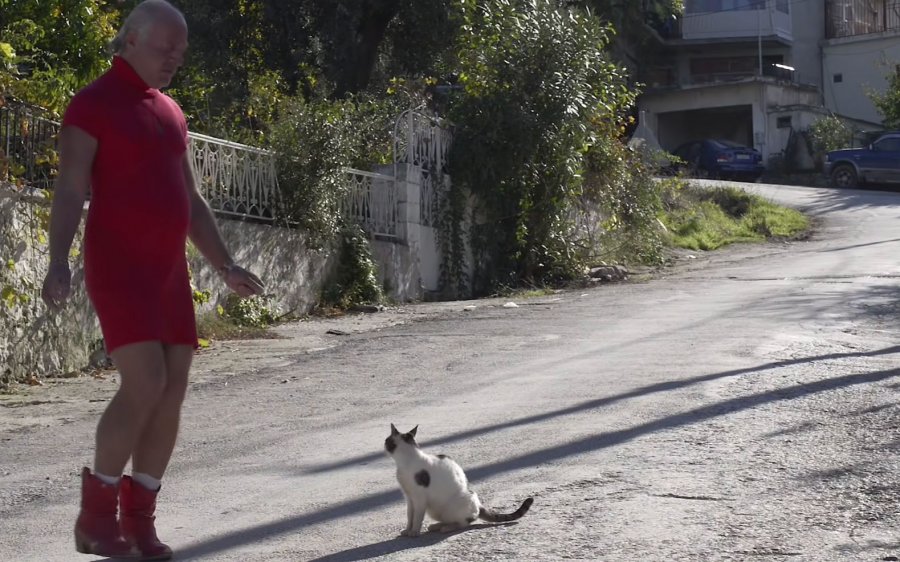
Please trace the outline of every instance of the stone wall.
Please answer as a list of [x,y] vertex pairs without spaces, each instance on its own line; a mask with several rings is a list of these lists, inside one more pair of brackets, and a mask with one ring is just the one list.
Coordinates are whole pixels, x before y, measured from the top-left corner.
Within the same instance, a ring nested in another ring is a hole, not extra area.
[[[337,264],[337,254],[333,251],[313,251],[306,243],[306,236],[300,231],[266,225],[230,220],[219,220],[220,231],[236,263],[258,275],[266,285],[266,295],[272,295],[282,313],[306,314],[318,302],[323,285],[327,281]],[[229,292],[216,273],[195,249],[188,254],[195,285],[199,290],[210,290],[212,294],[211,302],[200,310],[206,310],[222,302]]]
[[[79,256],[73,256],[73,294],[67,306],[59,312],[49,312],[40,299],[40,290],[47,267],[46,222],[48,210],[47,201],[39,194],[29,194],[7,185],[0,185],[0,323],[0,389],[13,381],[82,369],[90,363],[92,353],[102,351],[102,336],[83,284],[83,271],[80,258],[81,228],[73,245]],[[317,301],[322,287],[336,263],[334,252],[317,252],[309,249],[302,232],[271,226],[222,219],[220,229],[237,263],[253,271],[267,283],[266,293],[272,295],[282,312],[307,313]],[[213,270],[196,251],[188,251],[196,287],[211,290],[213,297],[207,308],[211,308],[225,297],[227,291]]]
[[[40,298],[40,292],[47,265],[46,229],[47,203],[39,194],[29,194],[0,184],[0,294],[3,298],[0,304],[0,388],[12,381],[18,381],[52,372],[67,372],[86,365],[91,352],[101,347],[102,343],[99,327],[83,287],[83,272],[80,259],[73,259],[73,293],[68,307],[56,313],[48,312]],[[80,252],[81,231],[72,247]]]

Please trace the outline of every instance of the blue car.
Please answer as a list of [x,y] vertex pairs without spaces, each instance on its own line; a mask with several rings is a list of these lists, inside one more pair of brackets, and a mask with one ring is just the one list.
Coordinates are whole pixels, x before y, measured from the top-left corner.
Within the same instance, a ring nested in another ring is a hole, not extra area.
[[853,188],[866,183],[900,183],[900,132],[891,132],[879,136],[874,142],[863,148],[842,149],[828,152],[825,157],[824,172],[830,179],[833,186],[841,188]]
[[692,176],[755,181],[759,179],[765,169],[762,163],[762,155],[755,149],[732,141],[720,139],[706,139],[687,142],[678,147],[673,154],[683,161],[682,165]]

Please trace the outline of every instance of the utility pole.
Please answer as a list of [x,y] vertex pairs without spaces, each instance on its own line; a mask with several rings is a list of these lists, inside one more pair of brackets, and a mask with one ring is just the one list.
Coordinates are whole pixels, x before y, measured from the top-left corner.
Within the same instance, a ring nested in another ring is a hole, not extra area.
[[761,24],[763,7],[765,6],[766,0],[757,0],[758,40],[758,56],[759,76],[763,76],[764,73],[763,68],[762,41],[762,35]]

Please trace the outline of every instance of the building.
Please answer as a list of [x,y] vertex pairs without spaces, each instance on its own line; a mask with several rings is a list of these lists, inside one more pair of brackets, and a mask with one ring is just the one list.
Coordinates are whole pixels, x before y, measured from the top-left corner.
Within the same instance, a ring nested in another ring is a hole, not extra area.
[[884,90],[891,60],[900,60],[900,0],[685,0],[685,12],[681,18],[654,26],[658,33],[658,46],[652,57],[656,62],[639,70],[638,79],[646,85],[638,106],[662,147],[670,151],[688,140],[711,137],[729,139],[759,149],[767,165],[784,156],[796,134],[830,111],[845,117],[861,129],[880,128],[880,118],[867,93]]
[[825,3],[825,37],[822,43],[823,93],[825,106],[835,113],[877,128],[882,119],[870,98],[869,92],[883,92],[887,86],[887,75],[898,71],[897,66],[900,61],[900,0],[836,0]]

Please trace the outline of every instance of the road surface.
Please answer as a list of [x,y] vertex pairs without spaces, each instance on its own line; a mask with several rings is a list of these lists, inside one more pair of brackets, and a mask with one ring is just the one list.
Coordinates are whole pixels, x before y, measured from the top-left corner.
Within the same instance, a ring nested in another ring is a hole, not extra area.
[[[182,436],[159,499],[158,534],[176,549],[178,560],[241,561],[518,561],[541,560],[664,561],[874,561],[900,558],[900,341],[900,194],[770,186],[756,184],[750,190],[810,213],[818,227],[809,240],[738,247],[690,256],[651,278],[517,301],[518,307],[502,307],[507,299],[405,306],[374,314],[296,323],[278,328],[282,339],[222,343],[199,355],[185,411]],[[95,560],[74,552],[71,530],[78,504],[78,469],[91,460],[94,423],[116,384],[114,376],[62,380],[0,399],[0,555],[9,561]],[[529,495],[536,499],[531,511],[516,523],[408,539],[397,535],[405,524],[405,507],[382,444],[393,421],[403,432],[418,424],[419,439],[426,450],[449,454],[467,470],[473,487],[488,505],[511,510]]]

